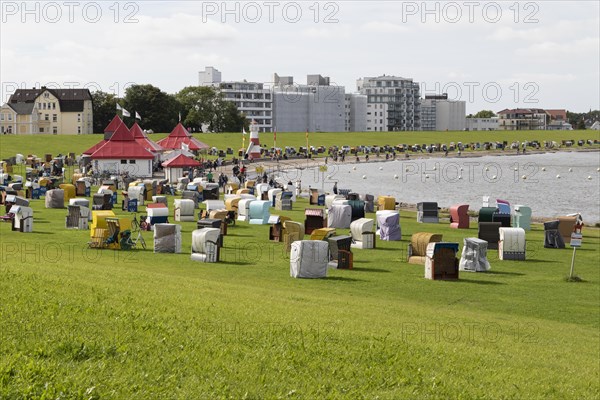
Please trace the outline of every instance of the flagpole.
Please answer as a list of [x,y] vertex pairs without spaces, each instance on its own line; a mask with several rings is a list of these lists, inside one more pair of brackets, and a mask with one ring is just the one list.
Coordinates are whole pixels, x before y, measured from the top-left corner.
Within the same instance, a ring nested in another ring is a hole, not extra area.
[[309,145],[308,134],[308,130],[307,128],[306,135],[306,141],[307,157],[309,153]]
[[242,137],[242,153],[243,151],[242,157],[244,156],[245,148],[245,134],[244,132],[245,130],[243,126]]
[[309,160],[309,152],[308,129],[306,131],[306,154],[307,168],[308,170]]

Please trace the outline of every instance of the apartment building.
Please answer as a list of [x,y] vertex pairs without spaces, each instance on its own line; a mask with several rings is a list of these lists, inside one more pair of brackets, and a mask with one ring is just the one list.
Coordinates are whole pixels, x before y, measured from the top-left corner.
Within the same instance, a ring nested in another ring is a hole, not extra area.
[[419,84],[411,79],[384,75],[377,77],[365,77],[357,80],[357,89],[360,94],[367,96],[366,131],[410,131],[421,130],[421,112],[420,89]]
[[53,89],[45,87],[29,89],[17,89],[6,104],[0,109],[0,133],[5,134],[65,134],[72,135],[93,133],[93,108],[91,94],[88,89]]
[[504,131],[529,130],[545,130],[550,120],[550,114],[546,111],[542,109],[506,109],[498,112],[499,120],[499,124],[498,129]]
[[367,96],[356,93],[349,94],[345,94],[345,130],[349,132],[363,132],[367,130]]
[[446,93],[439,95],[426,95],[424,100],[421,103],[421,130],[426,131],[461,131],[466,129],[466,102],[462,101],[448,100],[448,95]]
[[345,91],[344,86],[331,85],[329,77],[318,75],[307,75],[307,84],[295,84],[293,77],[273,74],[273,104],[274,124],[279,132],[346,132]]
[[262,83],[242,81],[231,81],[223,82],[221,76],[221,72],[212,67],[206,67],[204,71],[199,72],[199,86],[210,86],[216,88],[222,93],[225,100],[233,102],[239,111],[245,114],[249,121],[255,120],[260,132],[272,132],[273,126],[273,96],[271,90]]

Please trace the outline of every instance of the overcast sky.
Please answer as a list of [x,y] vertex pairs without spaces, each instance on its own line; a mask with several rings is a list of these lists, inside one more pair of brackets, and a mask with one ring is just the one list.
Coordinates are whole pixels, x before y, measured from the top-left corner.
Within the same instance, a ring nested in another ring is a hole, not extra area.
[[216,2],[185,1],[91,2],[30,2],[2,1],[2,22],[0,26],[0,69],[3,103],[16,87],[32,87],[36,85],[86,86],[121,95],[129,83],[150,83],[170,93],[198,83],[198,72],[206,66],[214,66],[222,72],[223,80],[271,81],[273,73],[294,76],[297,83],[306,83],[306,74],[322,74],[351,92],[356,91],[356,79],[363,76],[395,75],[413,79],[421,84],[421,95],[446,91],[451,98],[467,101],[467,114],[483,109],[498,110],[517,107],[562,108],[577,112],[600,108],[600,10],[598,1],[478,2],[418,2],[383,1],[291,2],[282,1],[248,2]]

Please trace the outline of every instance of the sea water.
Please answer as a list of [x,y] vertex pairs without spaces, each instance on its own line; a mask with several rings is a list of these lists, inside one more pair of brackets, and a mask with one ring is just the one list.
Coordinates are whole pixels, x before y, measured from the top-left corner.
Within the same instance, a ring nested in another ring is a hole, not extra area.
[[331,192],[335,181],[340,189],[350,189],[354,192],[394,196],[398,202],[413,204],[425,201],[437,202],[440,207],[448,207],[454,204],[469,204],[471,210],[478,210],[482,205],[482,196],[490,196],[490,205],[495,205],[495,199],[507,200],[513,206],[519,204],[531,207],[534,217],[552,217],[581,212],[585,223],[592,224],[600,221],[600,174],[597,170],[600,166],[600,152],[558,152],[554,153],[473,157],[458,157],[418,159],[398,158],[392,161],[335,164],[330,162],[326,172],[313,168],[287,173],[289,180],[302,179],[303,189],[309,186]]

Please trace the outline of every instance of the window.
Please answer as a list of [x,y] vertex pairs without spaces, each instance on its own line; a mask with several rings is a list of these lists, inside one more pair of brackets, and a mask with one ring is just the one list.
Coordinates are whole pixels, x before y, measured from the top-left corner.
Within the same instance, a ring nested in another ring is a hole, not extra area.
[[47,92],[44,93],[44,98],[49,98],[49,93]]
[[124,159],[120,160],[120,164],[127,164],[127,160],[122,160]]
[[81,134],[81,128],[79,125],[77,128],[77,133],[80,134]]
[[12,119],[12,114],[8,114],[8,121],[12,121],[13,117]]
[[53,127],[53,134],[57,134],[58,132],[57,127]]
[[53,114],[52,120],[53,122],[57,122],[57,114]]
[[39,130],[40,133],[44,133],[44,128],[42,127],[40,127]]
[[45,119],[44,117],[45,121],[49,121],[49,114],[45,114]]
[[43,107],[41,108],[46,109],[46,103],[42,103],[42,104]]
[[0,121],[4,121],[5,119],[5,114],[1,113],[3,114],[0,114]]
[[77,115],[77,122],[81,122],[81,115],[79,112]]
[[137,162],[134,160],[129,160],[129,164],[134,164]]
[[52,108],[53,110],[56,109],[56,103],[52,103]]

